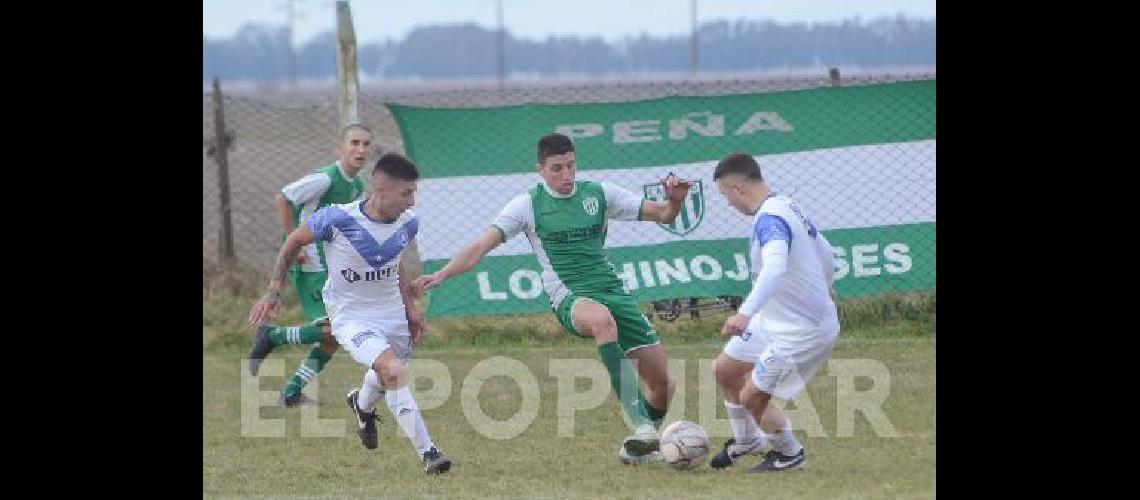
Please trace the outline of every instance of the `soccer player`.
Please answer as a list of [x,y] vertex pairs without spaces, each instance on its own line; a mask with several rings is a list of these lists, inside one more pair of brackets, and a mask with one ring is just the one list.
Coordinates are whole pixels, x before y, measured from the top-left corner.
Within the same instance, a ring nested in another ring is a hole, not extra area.
[[[526,236],[541,266],[543,286],[551,301],[552,312],[567,332],[596,341],[599,357],[609,374],[611,385],[634,430],[618,451],[619,460],[626,464],[660,461],[658,430],[666,413],[674,388],[669,378],[665,351],[656,332],[616,274],[603,249],[609,220],[639,220],[671,223],[678,215],[691,183],[670,176],[663,182],[668,202],[645,200],[631,191],[604,183],[575,180],[577,168],[574,146],[568,136],[555,133],[542,137],[537,144],[537,170],[543,181],[508,202],[496,219],[468,246],[460,251],[440,270],[417,280],[417,294],[436,286],[449,277],[469,271],[491,250],[518,234]],[[640,390],[638,376],[645,381],[645,393]]]
[[774,193],[764,180],[757,161],[751,155],[736,153],[724,157],[715,168],[714,175],[718,190],[733,208],[746,215],[754,215],[750,237],[750,255],[754,281],[750,292],[733,316],[726,319],[720,334],[732,336],[713,363],[713,370],[719,387],[724,393],[733,436],[709,463],[715,469],[724,469],[746,454],[760,454],[770,444],[772,448],[749,472],[780,471],[804,467],[805,450],[793,433],[789,419],[779,409],[768,405],[773,396],[786,400],[795,399],[829,356],[839,333],[838,312],[829,292],[833,278],[833,247],[792,198]]
[[379,159],[372,173],[374,187],[371,195],[362,201],[325,207],[314,213],[305,224],[290,233],[279,253],[266,294],[251,309],[249,322],[257,324],[279,307],[280,290],[286,269],[303,246],[316,241],[324,242],[324,254],[332,274],[324,284],[323,297],[328,309],[335,339],[355,360],[368,368],[361,387],[348,392],[347,403],[358,424],[358,433],[364,446],[369,449],[377,448],[375,403],[382,397],[398,425],[409,439],[427,474],[447,473],[452,462],[438,450],[430,437],[407,382],[406,367],[413,346],[422,340],[424,321],[413,302],[403,261],[418,232],[419,221],[412,209],[418,175],[415,164],[398,154],[388,153]]
[[[331,335],[321,291],[328,273],[322,242],[315,242],[304,247],[289,270],[290,280],[297,293],[307,324],[294,326],[282,326],[258,325],[249,357],[251,374],[256,375],[261,363],[274,347],[284,344],[313,344],[308,354],[285,384],[278,398],[278,404],[289,407],[316,404],[301,391],[326,365],[339,347]],[[348,203],[358,199],[364,192],[364,183],[357,174],[363,167],[372,144],[372,133],[361,124],[350,124],[342,129],[337,145],[339,158],[335,163],[317,168],[314,172],[284,187],[276,197],[276,208],[285,236],[301,225],[317,210],[328,205]]]

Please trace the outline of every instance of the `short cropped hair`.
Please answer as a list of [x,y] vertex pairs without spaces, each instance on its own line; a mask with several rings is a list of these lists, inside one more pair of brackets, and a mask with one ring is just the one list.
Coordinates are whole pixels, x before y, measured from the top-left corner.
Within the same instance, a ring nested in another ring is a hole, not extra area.
[[539,164],[542,164],[546,158],[550,156],[559,155],[574,151],[574,147],[570,138],[565,135],[558,133],[552,133],[542,137],[538,142],[537,147],[537,156]]
[[413,181],[418,179],[419,175],[416,165],[411,161],[402,155],[395,153],[387,153],[380,157],[375,166],[372,173],[374,175],[381,172],[395,179],[407,181]]
[[762,181],[763,179],[759,166],[753,156],[743,153],[733,153],[723,158],[717,165],[714,172],[714,181],[726,175],[743,175],[747,180],[754,181]]

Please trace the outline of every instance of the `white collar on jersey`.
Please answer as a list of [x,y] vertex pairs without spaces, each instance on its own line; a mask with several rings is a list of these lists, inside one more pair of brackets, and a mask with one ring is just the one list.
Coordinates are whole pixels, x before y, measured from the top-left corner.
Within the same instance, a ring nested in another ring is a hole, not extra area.
[[336,160],[334,163],[343,179],[347,181],[352,181],[352,179],[347,173],[339,160]]
[[765,202],[774,197],[777,196],[777,193],[771,190],[768,195],[763,199],[760,202],[753,211],[753,215],[757,214]]
[[555,198],[568,198],[573,196],[576,192],[577,186],[576,180],[572,189],[571,193],[564,195],[553,190],[552,190],[544,180],[540,182],[541,184],[549,195]]

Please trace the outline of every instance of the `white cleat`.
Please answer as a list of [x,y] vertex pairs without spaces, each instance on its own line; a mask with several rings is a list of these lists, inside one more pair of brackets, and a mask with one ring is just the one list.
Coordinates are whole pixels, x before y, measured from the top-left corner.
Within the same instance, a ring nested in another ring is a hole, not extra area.
[[624,449],[632,456],[639,456],[654,452],[659,450],[659,437],[654,427],[650,424],[643,424],[635,429],[634,434],[624,440],[623,445]]

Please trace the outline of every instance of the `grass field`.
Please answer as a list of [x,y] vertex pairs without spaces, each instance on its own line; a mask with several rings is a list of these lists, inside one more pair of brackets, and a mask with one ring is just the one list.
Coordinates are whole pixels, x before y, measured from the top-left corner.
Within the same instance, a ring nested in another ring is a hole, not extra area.
[[[414,388],[433,439],[456,463],[449,475],[424,477],[416,457],[382,405],[381,448],[370,452],[361,447],[343,400],[345,392],[359,385],[363,368],[339,352],[306,392],[322,401],[317,410],[268,407],[250,411],[252,385],[246,385],[246,412],[243,416],[243,358],[247,355],[249,331],[241,325],[248,299],[232,300],[204,291],[203,344],[203,489],[205,497],[566,497],[648,498],[758,496],[769,498],[931,498],[935,496],[935,361],[934,300],[845,303],[846,326],[831,357],[832,365],[869,360],[885,367],[890,379],[854,378],[854,391],[890,387],[880,408],[897,436],[888,438],[860,412],[840,412],[840,406],[852,396],[840,394],[840,379],[823,368],[808,387],[806,401],[786,405],[807,451],[807,470],[773,475],[746,474],[744,470],[758,459],[751,457],[728,471],[714,471],[705,464],[695,471],[675,471],[663,465],[621,466],[614,455],[627,432],[612,393],[599,406],[574,412],[570,437],[559,437],[558,380],[551,372],[552,360],[576,360],[602,370],[591,342],[556,336],[542,317],[489,321],[441,320],[428,324],[433,334],[414,357],[443,363],[451,378],[451,391],[443,392],[421,377]],[[714,315],[701,321],[683,321],[659,326],[672,363],[684,365],[683,382],[666,422],[682,418],[699,422],[710,432],[715,453],[730,431],[719,395],[708,381],[708,362],[723,345],[711,333],[724,317]],[[466,390],[488,417],[500,421],[525,414],[523,386],[507,377],[471,374],[474,365],[499,355],[524,364],[538,386],[536,416],[511,439],[495,439],[464,413],[463,394]],[[281,426],[281,437],[242,437],[243,417],[257,416]],[[308,348],[282,346],[270,358],[282,375],[290,375]],[[284,382],[284,376],[265,376],[259,382],[263,400],[271,400]],[[292,307],[280,318],[285,322],[300,318]],[[580,379],[571,389],[586,392],[590,383]],[[327,435],[314,437],[314,428]]]

